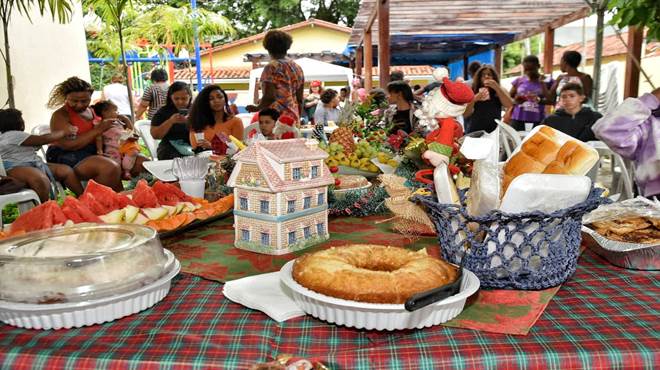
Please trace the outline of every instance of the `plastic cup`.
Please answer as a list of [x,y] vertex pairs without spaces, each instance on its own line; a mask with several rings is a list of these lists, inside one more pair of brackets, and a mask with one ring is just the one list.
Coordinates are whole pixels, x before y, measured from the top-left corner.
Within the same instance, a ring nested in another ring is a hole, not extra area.
[[525,123],[525,131],[528,132],[529,132],[533,129],[534,123],[530,123],[529,122]]
[[206,183],[205,179],[189,179],[185,180],[179,180],[179,184],[182,191],[188,195],[192,197],[199,198],[204,198],[205,187],[205,183]]

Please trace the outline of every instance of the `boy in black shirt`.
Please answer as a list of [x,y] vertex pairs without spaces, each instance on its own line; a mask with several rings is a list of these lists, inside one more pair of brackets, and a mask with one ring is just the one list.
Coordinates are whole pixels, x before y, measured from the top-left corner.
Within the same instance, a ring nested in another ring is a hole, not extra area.
[[583,103],[586,98],[581,85],[574,83],[568,83],[563,86],[560,95],[560,100],[563,107],[558,109],[551,115],[546,117],[541,124],[549,126],[584,142],[597,140],[591,129],[592,125],[603,115],[592,110],[588,107],[583,107]]

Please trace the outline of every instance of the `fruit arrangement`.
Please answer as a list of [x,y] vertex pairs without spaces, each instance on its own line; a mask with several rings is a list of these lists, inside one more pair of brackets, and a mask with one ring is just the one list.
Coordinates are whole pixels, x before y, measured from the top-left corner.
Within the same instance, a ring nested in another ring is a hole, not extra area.
[[342,145],[335,143],[331,143],[327,145],[320,145],[319,147],[329,153],[329,157],[326,159],[326,163],[329,167],[346,166],[369,172],[379,172],[378,167],[371,162],[372,158],[376,157],[377,153],[375,149],[366,141],[361,141],[355,145],[355,150],[351,153],[348,154],[344,152],[344,148]]
[[86,222],[97,223],[128,223],[144,225],[151,227],[158,231],[166,231],[173,230],[196,220],[202,220],[227,211],[233,207],[233,195],[222,198],[215,202],[210,203],[202,199],[191,198],[174,185],[157,181],[151,188],[144,180],[140,180],[133,192],[129,195],[117,193],[110,188],[90,180],[84,192],[78,199],[68,196],[60,207],[55,201],[48,201],[19,216],[12,224],[8,234],[0,233],[0,237],[12,236],[32,231],[49,229],[53,227]]

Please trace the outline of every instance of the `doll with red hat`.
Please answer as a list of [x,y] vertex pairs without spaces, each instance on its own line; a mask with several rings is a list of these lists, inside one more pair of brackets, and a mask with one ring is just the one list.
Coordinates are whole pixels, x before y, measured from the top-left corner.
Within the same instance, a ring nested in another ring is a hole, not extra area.
[[[471,88],[463,82],[456,82],[449,80],[447,68],[440,68],[435,70],[433,74],[436,80],[442,83],[439,87],[430,92],[422,104],[422,108],[415,113],[419,119],[420,124],[426,126],[431,130],[425,139],[428,150],[423,153],[422,157],[430,162],[436,168],[432,170],[421,170],[416,173],[416,180],[429,184],[434,183],[438,200],[442,203],[455,203],[459,200],[455,187],[448,171],[448,165],[453,154],[457,153],[456,140],[463,136],[463,129],[456,119],[463,114],[467,106],[474,98],[474,94]],[[425,177],[433,174],[433,182]]]

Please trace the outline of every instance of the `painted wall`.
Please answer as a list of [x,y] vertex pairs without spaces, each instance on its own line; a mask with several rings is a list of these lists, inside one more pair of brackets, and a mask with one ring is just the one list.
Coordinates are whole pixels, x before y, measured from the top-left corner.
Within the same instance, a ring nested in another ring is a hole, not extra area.
[[[310,25],[306,27],[293,30],[289,32],[293,39],[293,43],[290,52],[295,53],[316,53],[325,51],[338,52],[343,52],[351,34],[323,27]],[[224,50],[213,52],[213,66],[251,66],[251,62],[243,62],[244,55],[248,53],[267,53],[262,44],[263,39],[240,45]],[[202,64],[205,69],[210,67],[210,63],[209,54],[202,56]]]
[[[90,77],[85,36],[82,19],[82,10],[79,2],[74,2],[75,9],[71,22],[67,24],[61,24],[52,21],[50,15],[40,16],[38,10],[33,10],[31,14],[32,23],[26,18],[14,12],[9,29],[9,39],[13,77],[14,75],[16,108],[22,110],[28,131],[35,126],[49,123],[52,112],[45,107],[50,92],[54,86],[69,77],[76,76],[89,81]],[[2,61],[2,71],[0,71],[0,100],[3,105],[7,99],[6,66]]]

